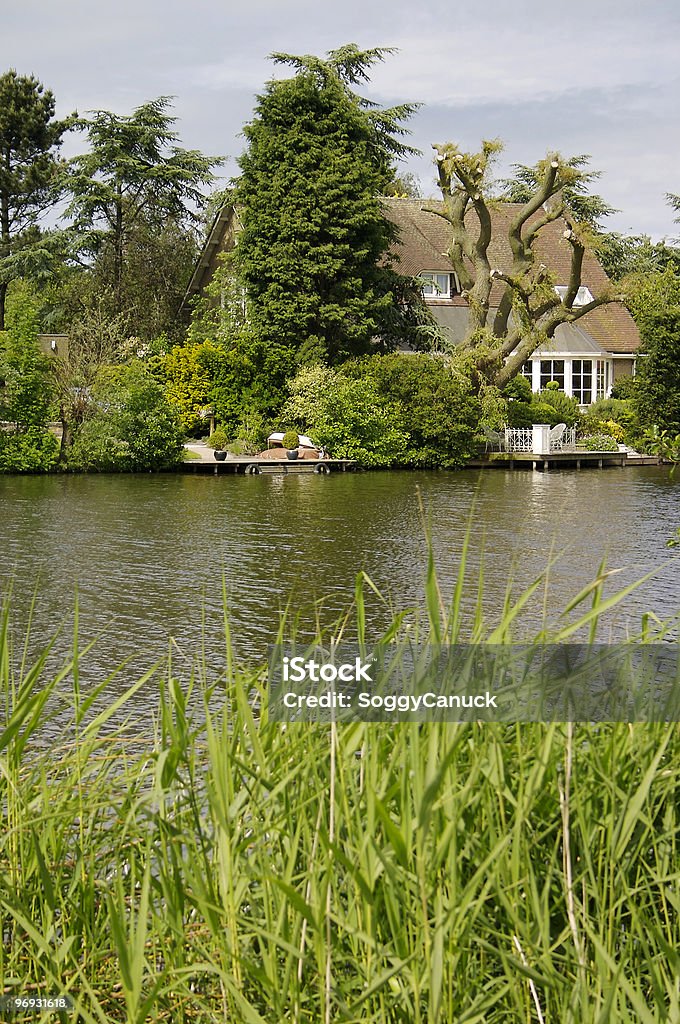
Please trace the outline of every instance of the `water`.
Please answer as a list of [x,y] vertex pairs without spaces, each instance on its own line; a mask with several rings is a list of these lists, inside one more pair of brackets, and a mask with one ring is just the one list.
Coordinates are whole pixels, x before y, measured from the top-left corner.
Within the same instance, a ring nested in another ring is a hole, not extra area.
[[[467,525],[471,521],[472,567],[465,607],[473,608],[478,566],[484,560],[484,611],[490,624],[497,621],[509,580],[517,593],[545,569],[549,554],[560,555],[550,572],[550,583],[522,613],[517,638],[528,638],[545,620],[554,621],[569,598],[593,578],[604,556],[610,569],[622,570],[610,583],[611,591],[655,568],[658,573],[607,619],[599,638],[616,640],[639,628],[641,613],[650,610],[664,620],[680,610],[680,578],[665,542],[680,525],[680,480],[670,481],[667,470],[644,467],[627,470],[538,472],[406,472],[242,477],[185,475],[0,477],[2,520],[0,591],[12,583],[16,631],[21,634],[34,598],[32,641],[37,648],[64,622],[57,651],[67,650],[77,589],[81,638],[101,637],[87,662],[89,679],[101,679],[125,658],[131,658],[128,679],[165,652],[172,637],[176,662],[189,665],[202,642],[208,664],[219,664],[223,650],[222,589],[224,579],[237,651],[259,660],[275,634],[280,612],[287,604],[311,630],[316,615],[327,624],[351,604],[356,572],[364,570],[394,608],[405,609],[420,604],[427,553],[422,505],[434,546],[443,593],[452,592]],[[378,631],[389,619],[390,609],[374,597],[370,605],[371,629]]]

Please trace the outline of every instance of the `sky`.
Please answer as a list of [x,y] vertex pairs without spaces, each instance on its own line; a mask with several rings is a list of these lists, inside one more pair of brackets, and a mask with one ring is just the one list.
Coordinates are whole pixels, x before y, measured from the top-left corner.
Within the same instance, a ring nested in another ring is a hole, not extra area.
[[[476,152],[482,139],[500,137],[506,145],[497,173],[503,177],[514,163],[532,164],[549,152],[590,155],[590,167],[602,172],[595,188],[618,212],[606,221],[608,230],[670,238],[680,236],[664,194],[680,192],[680,5],[674,0],[570,0],[569,4],[552,0],[485,0],[481,2],[382,0],[104,0],[20,0],[2,13],[0,40],[0,74],[12,66],[21,74],[33,74],[55,93],[58,115],[103,108],[123,115],[158,95],[172,95],[181,145],[226,159],[220,172],[226,181],[237,173],[236,159],[245,146],[241,127],[251,119],[257,95],[268,79],[284,74],[267,59],[273,51],[320,55],[351,41],[362,47],[394,47],[396,51],[375,68],[364,95],[384,106],[410,101],[423,104],[410,121],[410,143],[423,152],[402,168],[418,175],[424,195],[436,195],[432,143],[451,142]],[[71,138],[62,150],[66,156],[77,152],[83,141]]]

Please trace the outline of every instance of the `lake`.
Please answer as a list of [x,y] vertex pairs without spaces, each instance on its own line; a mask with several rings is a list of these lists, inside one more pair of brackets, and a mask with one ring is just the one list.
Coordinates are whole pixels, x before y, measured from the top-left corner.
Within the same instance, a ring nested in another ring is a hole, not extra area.
[[[472,610],[479,568],[483,563],[485,615],[491,625],[497,620],[508,585],[517,593],[543,571],[551,554],[557,557],[548,583],[522,613],[516,639],[529,638],[545,619],[553,622],[570,597],[592,579],[604,557],[609,568],[620,570],[609,587],[619,587],[656,568],[656,577],[626,599],[601,628],[600,640],[618,639],[639,628],[641,613],[650,610],[664,620],[680,610],[680,574],[665,543],[680,525],[680,478],[671,481],[666,468],[641,468],[544,472],[531,471],[389,472],[247,477],[182,474],[0,477],[3,526],[0,589],[11,587],[16,634],[20,635],[33,606],[32,644],[39,647],[63,622],[66,635],[58,641],[57,650],[67,649],[76,590],[82,639],[101,638],[88,660],[88,677],[100,679],[124,658],[131,658],[130,672],[140,670],[166,651],[172,637],[175,661],[189,666],[203,641],[207,663],[218,665],[222,654],[222,584],[226,588],[236,651],[260,659],[275,634],[280,612],[288,603],[303,627],[313,628],[316,614],[327,625],[351,603],[356,573],[363,569],[395,610],[420,604],[427,558],[426,529],[432,538],[442,590],[451,594],[469,521],[471,525],[471,570],[465,605]],[[387,606],[374,598],[370,603],[371,627],[375,633],[390,619]]]

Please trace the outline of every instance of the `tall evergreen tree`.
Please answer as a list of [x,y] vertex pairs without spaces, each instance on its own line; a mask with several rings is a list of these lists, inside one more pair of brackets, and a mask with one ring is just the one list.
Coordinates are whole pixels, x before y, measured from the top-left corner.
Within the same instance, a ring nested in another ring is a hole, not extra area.
[[[124,312],[139,313],[138,319],[145,320],[144,303],[156,300],[153,282],[148,284],[140,299],[140,276],[135,261],[141,248],[153,259],[155,240],[161,249],[171,224],[179,239],[179,247],[189,252],[189,260],[177,268],[182,276],[191,264],[190,239],[178,237],[182,229],[198,219],[195,211],[204,201],[203,187],[213,181],[212,168],[219,160],[176,145],[178,137],[174,129],[175,118],[169,113],[170,97],[160,97],[138,107],[129,115],[122,116],[98,109],[75,124],[88,135],[89,151],[71,160],[69,166],[68,185],[72,198],[67,213],[73,220],[83,258],[92,264],[102,288],[108,289],[112,297],[112,316]],[[177,280],[168,284],[172,295],[177,289]]]
[[334,362],[368,351],[376,337],[388,348],[400,291],[397,277],[384,262],[395,228],[383,217],[378,196],[394,180],[394,160],[411,149],[400,140],[405,133],[404,122],[415,110],[414,103],[381,110],[356,94],[351,87],[367,79],[370,67],[390,52],[384,49],[359,50],[353,43],[329,53],[327,58],[273,54],[274,63],[294,67],[294,77],[270,82],[258,100],[253,121],[244,130],[249,147],[240,160],[241,173],[235,199],[241,206],[244,225],[237,249],[240,270],[247,292],[249,321],[257,338],[295,352],[298,362],[311,362],[321,358]]
[[41,236],[36,227],[39,217],[56,197],[55,187],[61,166],[58,151],[64,133],[71,122],[71,118],[61,121],[54,119],[55,105],[54,95],[33,76],[21,76],[13,69],[0,76],[0,331],[4,330],[6,297],[9,283],[44,255]]

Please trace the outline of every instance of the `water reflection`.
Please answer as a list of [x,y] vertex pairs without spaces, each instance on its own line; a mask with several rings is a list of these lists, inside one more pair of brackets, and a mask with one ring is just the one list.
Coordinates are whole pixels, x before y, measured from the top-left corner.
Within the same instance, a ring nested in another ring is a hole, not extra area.
[[[643,468],[596,472],[379,473],[321,476],[253,477],[176,475],[0,478],[3,519],[1,586],[13,579],[18,628],[26,619],[35,593],[34,638],[40,644],[71,611],[77,589],[82,637],[103,636],[90,663],[91,676],[100,676],[126,657],[132,658],[131,672],[164,653],[172,636],[182,656],[190,659],[203,636],[208,663],[221,659],[222,585],[226,588],[236,644],[241,653],[259,657],[275,633],[279,613],[287,604],[312,624],[315,601],[323,598],[321,620],[331,622],[351,601],[356,573],[362,568],[398,609],[420,604],[427,550],[421,506],[432,536],[444,593],[452,593],[468,522],[471,530],[470,581],[465,600],[470,614],[475,603],[477,573],[483,560],[486,617],[491,624],[498,617],[508,585],[517,593],[545,569],[549,553],[560,554],[550,572],[550,584],[522,614],[521,628],[527,637],[594,576],[604,556],[611,567],[624,570],[614,580],[619,587],[658,566],[658,577],[632,595],[610,619],[601,639],[619,638],[638,626],[641,613],[649,608],[664,619],[680,608],[680,582],[664,541],[677,529],[680,481],[672,482],[664,470]],[[372,601],[372,627],[378,631],[387,620],[387,609]]]

